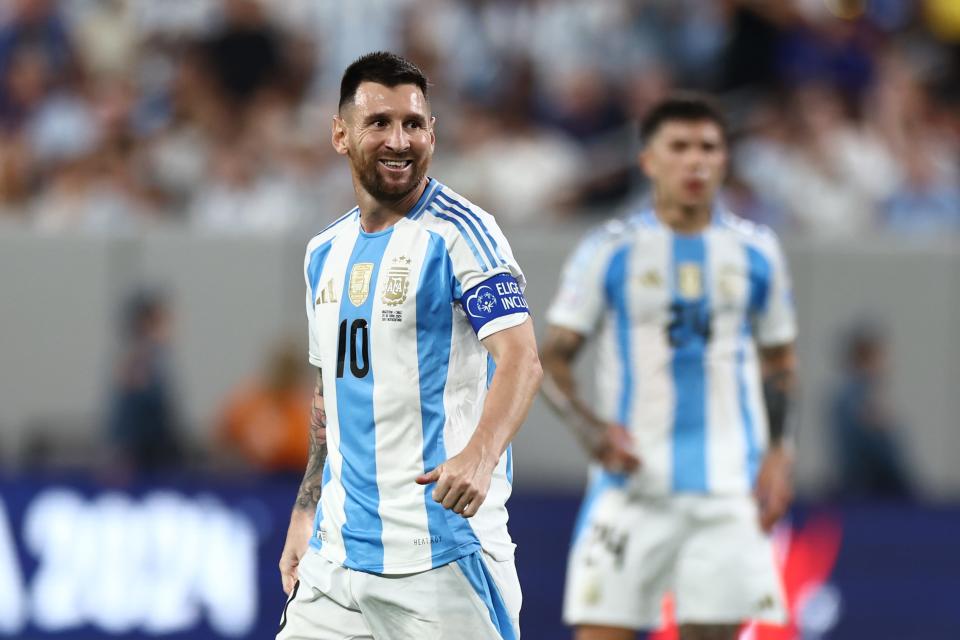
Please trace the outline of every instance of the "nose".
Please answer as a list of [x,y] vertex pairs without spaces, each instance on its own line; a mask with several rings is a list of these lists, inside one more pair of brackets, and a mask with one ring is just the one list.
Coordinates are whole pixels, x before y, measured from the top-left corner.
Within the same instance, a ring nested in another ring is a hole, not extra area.
[[409,138],[401,123],[394,123],[391,128],[386,143],[387,148],[394,152],[402,152],[409,149]]
[[686,160],[685,164],[692,172],[699,172],[706,168],[706,154],[699,150],[691,150],[687,155],[685,159]]

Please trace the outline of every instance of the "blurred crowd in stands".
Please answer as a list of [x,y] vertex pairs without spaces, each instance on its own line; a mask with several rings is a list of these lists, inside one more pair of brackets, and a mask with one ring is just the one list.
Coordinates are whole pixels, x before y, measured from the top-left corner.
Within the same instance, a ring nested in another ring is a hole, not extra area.
[[932,236],[960,230],[960,6],[953,0],[488,0],[163,0],[6,0],[0,7],[0,221],[55,231],[120,232],[173,221],[220,232],[272,232],[324,223],[353,205],[347,167],[331,151],[328,139],[342,68],[369,50],[388,49],[410,56],[430,75],[439,142],[432,173],[492,211],[507,224],[615,214],[640,205],[645,185],[635,166],[637,117],[671,87],[697,88],[717,92],[730,113],[734,145],[726,202],[732,209],[784,232],[838,238],[875,231]]

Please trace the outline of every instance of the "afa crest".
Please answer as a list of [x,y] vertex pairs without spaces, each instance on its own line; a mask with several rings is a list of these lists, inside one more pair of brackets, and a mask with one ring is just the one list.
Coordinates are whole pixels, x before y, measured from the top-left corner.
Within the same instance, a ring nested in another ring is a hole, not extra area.
[[677,270],[677,287],[682,297],[688,299],[699,299],[703,294],[703,285],[702,272],[699,265],[691,262],[679,264]]
[[353,266],[350,274],[348,296],[353,305],[359,307],[365,302],[368,296],[371,278],[374,266],[374,263],[358,263]]
[[745,289],[747,285],[746,275],[739,269],[732,265],[725,265],[719,270],[718,279],[718,288],[724,299],[728,302],[732,302],[742,298],[745,294]]
[[393,264],[387,272],[387,278],[383,289],[382,300],[383,304],[387,306],[393,307],[402,305],[406,300],[409,287],[409,282],[410,266],[411,260],[405,256],[399,256],[393,260]]

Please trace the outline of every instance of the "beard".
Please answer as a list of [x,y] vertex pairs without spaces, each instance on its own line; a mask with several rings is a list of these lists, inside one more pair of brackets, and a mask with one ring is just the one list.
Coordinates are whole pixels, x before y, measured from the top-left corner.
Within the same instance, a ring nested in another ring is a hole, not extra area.
[[413,159],[408,178],[402,181],[390,180],[381,173],[378,159],[373,159],[363,165],[357,173],[359,181],[365,190],[376,200],[382,202],[396,202],[402,200],[420,185],[426,174],[429,159]]

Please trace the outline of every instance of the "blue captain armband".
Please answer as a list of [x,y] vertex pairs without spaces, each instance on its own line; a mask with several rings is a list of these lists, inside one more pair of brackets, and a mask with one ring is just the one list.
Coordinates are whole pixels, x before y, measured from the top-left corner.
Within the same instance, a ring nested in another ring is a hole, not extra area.
[[516,279],[510,273],[502,273],[491,277],[464,293],[461,299],[462,306],[475,332],[479,334],[480,330],[488,323],[501,317],[519,313],[529,313],[527,303]]

